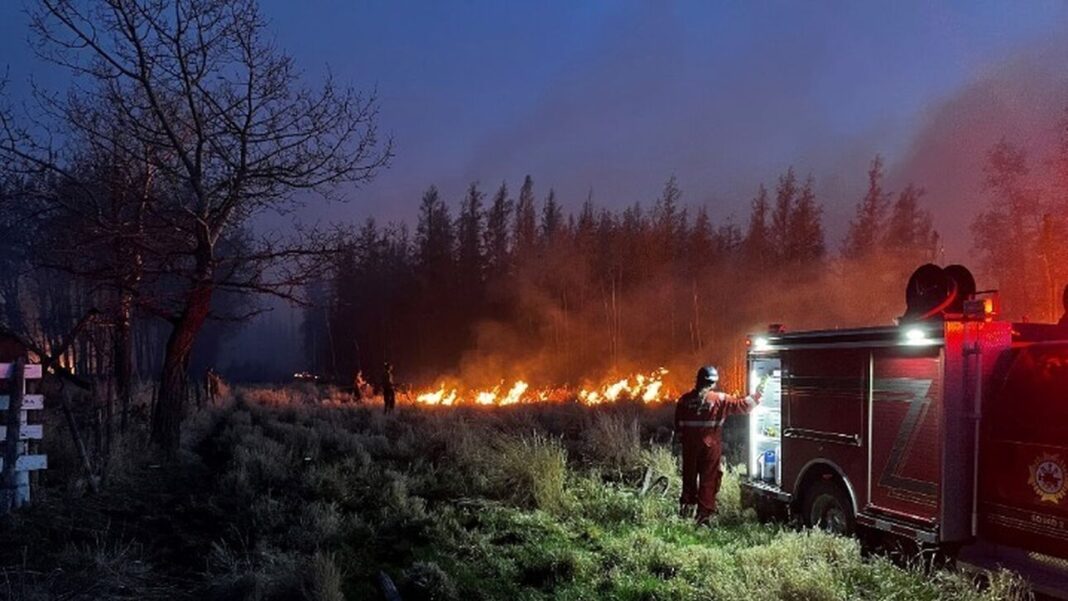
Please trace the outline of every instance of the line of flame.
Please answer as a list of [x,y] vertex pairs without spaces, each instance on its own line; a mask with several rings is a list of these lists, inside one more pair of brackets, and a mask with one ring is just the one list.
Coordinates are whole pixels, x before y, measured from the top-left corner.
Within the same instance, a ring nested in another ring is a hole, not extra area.
[[675,396],[665,386],[663,378],[669,372],[662,367],[649,374],[638,374],[611,381],[602,385],[569,390],[565,388],[532,388],[525,380],[517,380],[507,388],[502,384],[486,390],[469,390],[459,386],[453,386],[442,383],[435,389],[416,394],[413,399],[416,404],[431,406],[449,406],[469,404],[484,406],[504,406],[524,403],[557,402],[572,400],[588,405],[595,405],[625,400],[632,400],[647,403],[657,403],[670,400]]

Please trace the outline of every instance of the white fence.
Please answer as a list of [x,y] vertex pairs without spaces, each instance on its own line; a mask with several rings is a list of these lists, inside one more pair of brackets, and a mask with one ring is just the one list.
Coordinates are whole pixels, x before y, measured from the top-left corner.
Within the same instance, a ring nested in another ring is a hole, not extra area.
[[[0,377],[7,385],[0,384],[0,387],[7,388],[8,394],[0,395],[0,410],[6,414],[0,422],[0,441],[5,442],[5,451],[0,457],[0,476],[5,475],[4,465],[5,457],[15,456],[14,483],[14,494],[10,505],[15,508],[28,504],[30,500],[30,471],[47,469],[47,456],[43,454],[30,454],[30,441],[43,439],[43,426],[39,424],[29,424],[28,419],[28,412],[44,409],[44,397],[39,394],[26,394],[25,380],[38,379],[42,378],[42,367],[36,364],[24,364],[23,379],[16,378],[14,371],[16,363],[0,363]],[[9,431],[17,424],[18,435],[10,441]],[[0,481],[0,486],[11,487],[9,483]],[[11,410],[18,410],[18,416],[12,415]],[[14,452],[7,446],[14,443]],[[13,389],[16,384],[21,386],[20,390]]]

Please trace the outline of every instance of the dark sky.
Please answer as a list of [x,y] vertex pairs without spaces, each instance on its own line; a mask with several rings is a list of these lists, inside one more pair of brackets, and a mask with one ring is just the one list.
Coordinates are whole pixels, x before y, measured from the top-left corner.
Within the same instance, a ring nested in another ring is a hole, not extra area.
[[[382,129],[395,137],[397,157],[391,168],[344,205],[307,207],[302,219],[411,219],[420,193],[433,182],[455,203],[472,179],[490,190],[506,179],[514,191],[526,172],[533,175],[541,197],[551,185],[569,207],[576,208],[591,187],[598,204],[612,206],[651,201],[669,175],[677,175],[688,203],[710,202],[716,217],[745,219],[749,200],[759,181],[771,182],[789,163],[817,178],[832,236],[838,237],[863,186],[865,165],[877,151],[888,157],[892,185],[917,174],[936,181],[941,174],[924,153],[962,150],[945,136],[991,118],[989,100],[1005,79],[1027,71],[1031,59],[1057,65],[1052,75],[1041,71],[1036,77],[1062,81],[1065,4],[1058,2],[574,2],[427,2],[331,0],[263,0],[280,45],[293,53],[311,81],[329,69],[340,79],[361,87],[377,86],[382,104]],[[26,47],[26,19],[17,0],[0,4],[0,63],[8,63],[9,95],[26,95],[30,76],[49,87],[63,86],[62,77],[39,64]],[[939,227],[950,240],[951,253],[966,247],[967,220],[957,219],[961,198],[972,194],[967,181],[939,190],[938,181],[918,182],[929,187]],[[1015,110],[1035,112],[1025,98]],[[1043,104],[1065,106],[1068,95]],[[973,156],[958,168],[975,167]]]

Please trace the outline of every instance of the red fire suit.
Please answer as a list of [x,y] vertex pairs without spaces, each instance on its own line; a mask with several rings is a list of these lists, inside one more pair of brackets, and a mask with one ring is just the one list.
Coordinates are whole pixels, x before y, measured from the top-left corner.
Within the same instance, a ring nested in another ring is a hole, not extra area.
[[697,521],[706,521],[716,510],[716,500],[722,476],[720,465],[722,450],[722,428],[727,416],[747,413],[759,403],[760,393],[744,398],[737,398],[718,391],[709,391],[703,395],[699,390],[692,390],[678,399],[676,407],[674,425],[681,439],[683,464],[682,468],[683,482],[680,503],[683,507],[694,504],[698,506]]

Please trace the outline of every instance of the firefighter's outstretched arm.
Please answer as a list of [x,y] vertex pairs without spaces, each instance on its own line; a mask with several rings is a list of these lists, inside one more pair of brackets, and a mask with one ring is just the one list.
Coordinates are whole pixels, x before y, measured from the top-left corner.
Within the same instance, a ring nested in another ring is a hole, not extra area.
[[713,398],[724,405],[727,414],[747,414],[760,403],[768,377],[764,376],[753,394],[741,398],[731,396],[723,392],[714,393]]

